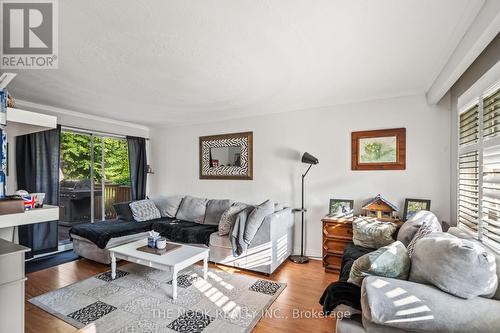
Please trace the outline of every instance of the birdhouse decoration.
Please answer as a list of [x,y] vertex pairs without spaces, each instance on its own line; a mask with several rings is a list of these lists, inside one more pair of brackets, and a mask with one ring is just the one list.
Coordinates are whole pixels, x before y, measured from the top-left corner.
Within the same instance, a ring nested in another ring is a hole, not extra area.
[[380,220],[392,221],[397,219],[394,214],[398,212],[397,207],[379,194],[377,196],[366,203],[362,208],[364,215],[368,217],[374,217]]

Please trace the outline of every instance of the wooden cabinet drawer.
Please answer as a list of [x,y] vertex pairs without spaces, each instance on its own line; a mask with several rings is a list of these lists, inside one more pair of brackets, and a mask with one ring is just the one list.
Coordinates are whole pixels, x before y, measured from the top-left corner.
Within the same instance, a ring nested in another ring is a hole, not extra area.
[[328,223],[324,225],[323,233],[324,232],[325,237],[335,237],[342,238],[348,240],[352,239],[353,234],[352,227],[350,224],[342,223]]
[[346,241],[342,239],[331,238],[327,238],[325,237],[323,242],[323,246],[325,251],[331,253],[339,254],[342,255],[344,251],[345,247],[350,241]]
[[340,270],[340,269],[342,261],[342,256],[340,255],[330,254],[326,254],[323,259],[324,265],[327,270],[341,271]]

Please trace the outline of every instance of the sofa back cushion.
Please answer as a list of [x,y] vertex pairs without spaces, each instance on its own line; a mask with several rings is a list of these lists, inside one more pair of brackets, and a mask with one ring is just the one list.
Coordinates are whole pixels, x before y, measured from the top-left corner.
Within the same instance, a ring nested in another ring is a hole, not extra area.
[[119,220],[126,221],[132,221],[134,220],[133,215],[131,209],[129,205],[131,203],[129,200],[128,202],[124,202],[118,203],[113,204],[113,208],[116,214],[116,218]]
[[208,201],[204,220],[203,224],[218,225],[222,215],[233,203],[233,201],[228,199],[220,200],[214,199]]
[[162,217],[176,218],[175,217],[182,201],[183,196],[176,195],[178,196],[163,196],[155,197],[151,199],[155,204],[159,210]]
[[458,297],[467,299],[478,296],[491,298],[496,291],[498,284],[496,273],[496,264],[494,255],[480,243],[471,240],[459,238],[449,233],[435,232],[416,242],[411,260],[410,280],[418,283],[431,284],[442,290]]
[[442,231],[441,225],[435,214],[429,211],[420,211],[413,216],[401,226],[398,232],[397,240],[402,242],[406,246],[408,246],[420,228],[424,225],[433,230],[438,231]]
[[[448,234],[449,233],[460,238],[472,240],[478,242],[468,233],[467,233],[461,229],[456,227],[452,227],[448,230]],[[486,248],[490,249],[492,253],[495,257],[496,261],[496,273],[498,281],[500,281],[500,252],[497,250],[491,249],[488,246],[484,245]],[[500,286],[498,286],[496,291],[493,297],[492,298],[496,300],[500,300]]]
[[183,197],[183,199],[177,212],[176,217],[178,219],[203,224],[204,218],[205,216],[208,199],[189,196]]
[[349,277],[348,282],[361,286],[363,279],[367,276],[379,276],[407,280],[410,268],[410,259],[405,246],[400,241],[396,241],[375,251],[366,254],[355,260],[352,266]]
[[376,218],[361,217],[353,220],[353,242],[355,245],[367,248],[372,248],[376,249],[394,242],[392,236],[396,229],[397,228],[395,224],[391,222],[378,221]]
[[146,199],[144,200],[134,201],[129,204],[130,208],[132,212],[134,219],[135,220],[140,222],[145,221],[161,218],[160,212],[156,206],[153,201]]
[[247,219],[243,238],[246,243],[250,244],[261,225],[266,217],[274,212],[274,203],[267,199],[266,201],[259,205],[255,207],[249,215]]

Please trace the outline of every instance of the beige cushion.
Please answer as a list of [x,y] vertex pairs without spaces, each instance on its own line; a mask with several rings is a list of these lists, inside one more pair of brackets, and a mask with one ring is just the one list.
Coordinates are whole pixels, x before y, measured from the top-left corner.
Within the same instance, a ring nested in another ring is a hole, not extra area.
[[358,246],[377,249],[395,241],[392,236],[396,229],[396,225],[391,222],[386,222],[380,221],[375,218],[360,217],[353,221],[353,243]]

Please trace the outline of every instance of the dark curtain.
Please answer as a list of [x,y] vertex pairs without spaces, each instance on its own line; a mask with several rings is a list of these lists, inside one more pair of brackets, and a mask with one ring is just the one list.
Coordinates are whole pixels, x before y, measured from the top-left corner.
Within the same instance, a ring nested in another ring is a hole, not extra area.
[[132,196],[132,200],[141,200],[146,198],[146,190],[147,170],[146,147],[146,139],[139,137],[133,137],[127,136],[129,159],[129,164],[131,183]]
[[[59,206],[59,174],[60,152],[60,137],[61,129],[59,125],[56,129],[30,134],[24,135],[16,137],[16,157],[17,185],[18,189],[26,190],[30,193],[34,193],[41,192],[46,194],[44,204]],[[58,221],[52,221],[29,225],[19,226],[19,240],[20,244],[30,247],[32,251],[27,257],[48,252],[57,251],[58,245]]]

